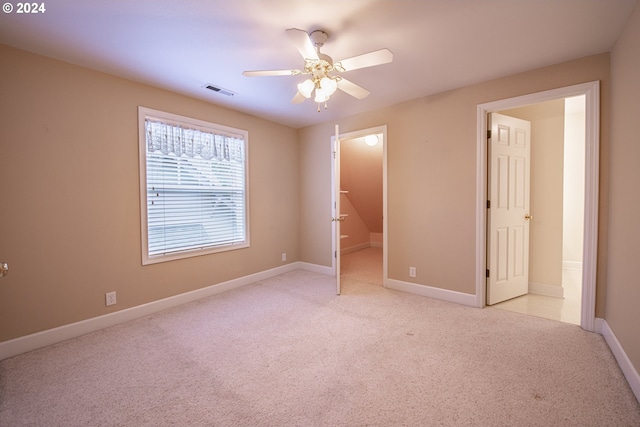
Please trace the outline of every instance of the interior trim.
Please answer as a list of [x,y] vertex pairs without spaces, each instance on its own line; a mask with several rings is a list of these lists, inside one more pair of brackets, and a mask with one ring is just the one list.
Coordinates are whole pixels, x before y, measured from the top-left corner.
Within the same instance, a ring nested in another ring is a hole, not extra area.
[[331,268],[302,262],[294,262],[282,266],[223,282],[203,288],[133,307],[128,308],[100,316],[84,320],[5,341],[0,343],[0,360],[60,342],[109,327],[149,315],[154,313],[234,289],[298,269],[302,269],[325,275],[331,275]]
[[640,402],[640,375],[636,370],[613,332],[605,319],[598,318],[596,321],[596,332],[602,334],[606,341],[632,390],[637,400]]
[[584,224],[583,264],[581,315],[581,328],[593,332],[595,327],[595,304],[598,234],[599,167],[600,127],[600,81],[585,83],[492,102],[477,105],[477,147],[476,206],[476,307],[485,307],[486,299],[486,243],[487,157],[486,137],[487,131],[487,114],[494,112],[572,96],[585,95],[586,109],[585,158],[585,201]]
[[[382,164],[383,178],[382,188],[383,192],[383,230],[382,235],[383,261],[383,286],[387,287],[388,275],[388,225],[387,220],[388,216],[387,212],[388,208],[387,203],[387,150],[388,144],[387,125],[381,125],[344,133],[340,132],[338,136],[339,140],[345,140],[357,138],[372,134],[383,134],[383,160]],[[336,175],[336,163],[334,160],[334,155],[335,135],[330,138],[330,152],[331,178],[330,182],[331,198],[331,211],[333,214],[336,201],[335,199]],[[334,227],[332,224],[332,243],[331,247],[332,271],[332,275],[336,276],[337,281],[337,264],[336,255],[338,244]],[[341,251],[340,256],[345,253]],[[379,246],[373,244],[370,246]]]
[[468,294],[450,290],[424,285],[392,279],[388,279],[386,283],[387,288],[440,300],[474,307],[476,306],[476,296],[472,294]]
[[532,282],[528,282],[528,293],[534,294],[553,297],[558,298],[564,298],[564,290],[563,286],[560,286],[551,284]]

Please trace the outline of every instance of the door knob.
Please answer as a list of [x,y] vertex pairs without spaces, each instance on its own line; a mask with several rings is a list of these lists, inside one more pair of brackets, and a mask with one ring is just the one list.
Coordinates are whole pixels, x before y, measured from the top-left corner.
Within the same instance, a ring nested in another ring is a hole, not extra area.
[[0,277],[3,277],[7,275],[9,270],[8,265],[8,263],[2,262],[0,262]]
[[532,220],[533,218],[533,216],[528,214],[525,214],[524,219],[527,220]]

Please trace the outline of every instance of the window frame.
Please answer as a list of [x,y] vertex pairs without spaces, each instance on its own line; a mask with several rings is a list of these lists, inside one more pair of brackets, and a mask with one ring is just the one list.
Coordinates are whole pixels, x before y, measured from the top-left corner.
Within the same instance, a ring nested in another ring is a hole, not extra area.
[[[146,265],[194,257],[246,248],[250,247],[249,169],[249,138],[248,131],[234,128],[201,120],[139,106],[138,110],[139,146],[139,165],[141,242],[142,264]],[[224,244],[173,252],[167,254],[149,255],[149,238],[147,199],[147,145],[145,121],[148,117],[168,124],[194,128],[208,132],[233,136],[240,136],[244,141],[244,220],[245,238],[243,242]]]

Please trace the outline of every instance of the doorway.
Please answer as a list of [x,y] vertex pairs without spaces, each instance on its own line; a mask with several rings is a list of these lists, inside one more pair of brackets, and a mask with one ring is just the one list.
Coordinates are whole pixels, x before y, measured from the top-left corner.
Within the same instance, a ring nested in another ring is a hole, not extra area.
[[334,255],[333,269],[337,280],[346,279],[345,284],[350,280],[384,286],[387,268],[386,240],[386,125],[338,135],[339,143],[334,145],[334,149],[339,151],[335,157],[332,176],[333,208],[341,210],[333,216],[342,219],[333,226],[339,228],[339,238],[334,231],[333,247]]
[[[581,285],[584,201],[585,119],[585,99],[582,95],[577,97],[562,98],[489,114],[492,120],[504,116],[525,121],[530,124],[530,184],[527,196],[530,202],[526,221],[519,217],[517,222],[531,235],[527,238],[528,266],[523,291],[494,302],[493,307],[580,325]],[[491,286],[495,279],[493,274],[488,283],[489,291],[487,304],[491,304]],[[490,259],[494,257],[492,246],[495,240],[489,238],[488,255]],[[496,210],[490,209],[489,219],[496,215]],[[492,154],[488,168],[494,170]],[[490,226],[489,237],[494,233],[494,227]],[[499,141],[492,141],[491,148]],[[492,127],[496,127],[497,119]]]
[[595,291],[597,254],[598,208],[599,154],[599,83],[597,81],[478,105],[477,112],[477,166],[476,209],[476,305],[484,308],[486,299],[487,249],[487,153],[486,141],[487,135],[487,117],[491,113],[558,99],[584,95],[585,103],[585,129],[584,218],[582,254],[581,294],[580,299],[580,327],[591,332],[595,329]]

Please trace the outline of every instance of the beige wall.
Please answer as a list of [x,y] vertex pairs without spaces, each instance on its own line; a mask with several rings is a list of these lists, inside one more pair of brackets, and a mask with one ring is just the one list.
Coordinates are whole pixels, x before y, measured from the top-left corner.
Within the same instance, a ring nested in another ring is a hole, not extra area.
[[[310,129],[302,132],[298,129],[298,137],[300,154],[299,161],[300,201],[300,226],[299,230],[300,254],[301,261],[326,266],[332,266],[332,227],[329,219],[333,217],[331,203],[333,189],[331,185],[331,162],[333,161],[332,148],[330,144],[331,132],[327,135],[323,130],[332,128],[328,123],[326,126],[318,129]],[[301,142],[305,136],[317,141],[328,142],[326,143],[306,144]]]
[[640,228],[638,220],[640,209],[640,192],[637,187],[640,182],[640,140],[637,127],[640,114],[640,22],[640,7],[637,6],[611,54],[612,93],[611,126],[611,161],[609,217],[609,247],[606,310],[606,320],[637,371],[640,372],[640,342],[638,328],[640,324],[640,270],[638,260],[640,252]]
[[[608,178],[609,116],[609,54],[602,54],[527,72],[419,99],[338,121],[342,133],[388,124],[387,144],[388,172],[388,271],[391,278],[475,295],[475,202],[476,168],[476,113],[478,104],[596,80],[601,80],[601,182],[596,316],[603,317],[606,273]],[[301,260],[331,266],[331,224],[325,220],[331,217],[330,139],[334,122],[299,129],[300,150],[301,192],[315,197],[303,197],[301,212]],[[410,265],[417,266],[417,278],[410,278],[407,271]]]
[[500,112],[506,115],[526,120],[531,122],[531,166],[530,189],[530,211],[533,218],[530,223],[529,266],[529,283],[562,286],[563,214],[563,168],[564,124],[564,98]]
[[568,268],[581,268],[583,261],[584,224],[585,180],[586,138],[586,98],[584,95],[565,99],[565,108],[564,151],[563,214],[563,260]]
[[[0,259],[9,263],[11,273],[0,281],[0,341],[6,340],[168,297],[281,265],[281,253],[286,251],[288,263],[299,259],[298,238],[299,201],[297,132],[287,127],[179,95],[0,45],[0,183],[2,191],[0,202]],[[249,134],[250,224],[251,248],[146,266],[141,266],[137,109],[139,105],[247,130]],[[117,291],[117,306],[105,307],[104,298],[107,291]]]
[[348,236],[341,240],[341,247],[343,254],[352,249],[360,248],[370,245],[372,241],[371,232],[375,236],[382,233],[383,189],[383,134],[379,134],[380,142],[372,147],[366,144],[363,137],[340,140],[340,175],[341,189],[349,192],[342,195],[342,201],[341,212],[350,214],[341,225],[341,233]]
[[342,189],[349,191],[348,197],[371,233],[383,233],[383,151],[382,134],[379,135],[380,142],[372,147],[366,144],[363,138],[357,138],[340,141],[341,150],[340,161],[341,172],[340,179]]

